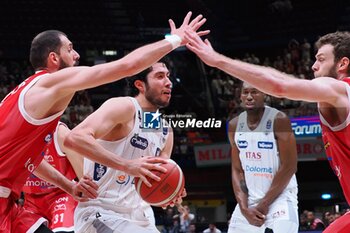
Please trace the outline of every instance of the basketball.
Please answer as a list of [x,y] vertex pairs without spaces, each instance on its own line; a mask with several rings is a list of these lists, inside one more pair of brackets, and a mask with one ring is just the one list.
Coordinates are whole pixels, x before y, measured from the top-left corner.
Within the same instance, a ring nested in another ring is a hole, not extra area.
[[167,172],[165,173],[157,171],[153,171],[153,173],[161,178],[159,182],[152,179],[148,179],[152,185],[152,187],[146,186],[137,176],[135,179],[135,186],[136,190],[144,201],[145,201],[151,205],[160,207],[161,206],[166,205],[173,200],[183,191],[185,182],[183,173],[180,167],[173,160],[169,159],[168,163],[159,165],[166,168]]

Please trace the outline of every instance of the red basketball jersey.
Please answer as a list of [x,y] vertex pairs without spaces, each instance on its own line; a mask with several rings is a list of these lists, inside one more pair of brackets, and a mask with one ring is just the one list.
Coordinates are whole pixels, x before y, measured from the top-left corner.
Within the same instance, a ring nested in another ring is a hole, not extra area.
[[[27,178],[34,170],[44,157],[46,144],[51,141],[52,135],[57,125],[59,118],[62,112],[57,113],[50,117],[38,120],[33,118],[26,113],[24,106],[24,96],[28,89],[47,73],[46,71],[41,71],[30,77],[24,81],[7,95],[0,104],[0,185],[11,189],[13,193],[18,196]],[[37,104],[40,108],[40,103]]]
[[[326,125],[322,116],[320,116],[321,120],[322,131],[322,135],[328,160],[334,172],[337,176],[339,180],[343,190],[344,195],[348,203],[350,204],[350,136],[350,117],[349,115],[344,126],[337,129],[332,129],[327,125]],[[350,77],[343,80],[348,84],[350,84]],[[350,99],[350,96],[347,97]]]
[[[48,143],[44,151],[44,159],[51,165],[56,168],[56,169],[70,180],[76,179],[76,176],[74,170],[66,156],[62,151],[59,146],[57,139],[58,138],[57,133],[57,129],[53,135],[53,139]],[[43,194],[51,192],[57,188],[57,187],[37,177],[33,173],[28,177],[24,186],[23,191],[26,193],[39,194]],[[58,124],[63,124],[62,122]]]

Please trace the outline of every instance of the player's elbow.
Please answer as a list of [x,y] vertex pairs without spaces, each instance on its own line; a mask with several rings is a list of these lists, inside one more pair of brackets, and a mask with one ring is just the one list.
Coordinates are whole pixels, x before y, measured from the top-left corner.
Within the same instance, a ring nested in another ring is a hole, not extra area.
[[286,90],[284,86],[279,83],[277,83],[273,85],[273,92],[276,97],[281,98],[285,96],[287,90]]
[[80,133],[75,130],[73,130],[69,133],[68,133],[63,142],[64,147],[70,149],[70,150],[74,150],[77,149],[78,146],[81,145],[80,141],[81,137]]

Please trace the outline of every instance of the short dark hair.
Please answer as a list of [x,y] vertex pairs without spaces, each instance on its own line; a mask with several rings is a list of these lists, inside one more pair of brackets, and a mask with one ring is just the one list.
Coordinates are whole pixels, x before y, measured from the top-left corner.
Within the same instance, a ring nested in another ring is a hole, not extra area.
[[[152,65],[136,75],[132,77],[126,79],[127,81],[128,95],[134,97],[138,95],[139,93],[139,89],[137,88],[136,87],[134,83],[137,80],[143,81],[146,85],[148,84],[147,77],[150,72],[152,72],[153,68],[153,65]],[[165,61],[163,59],[155,63],[162,63],[166,66],[167,66]]]
[[317,49],[327,44],[329,44],[333,46],[334,47],[334,51],[333,51],[335,58],[334,62],[338,62],[341,58],[346,57],[350,59],[350,33],[346,31],[335,31],[337,32],[327,34],[319,38],[315,45]]
[[61,36],[66,36],[66,34],[60,31],[56,30],[48,30],[40,33],[34,38],[31,44],[30,53],[30,61],[34,69],[37,70],[42,69],[47,67],[47,59],[50,52],[54,52],[59,53],[59,50],[62,45]]

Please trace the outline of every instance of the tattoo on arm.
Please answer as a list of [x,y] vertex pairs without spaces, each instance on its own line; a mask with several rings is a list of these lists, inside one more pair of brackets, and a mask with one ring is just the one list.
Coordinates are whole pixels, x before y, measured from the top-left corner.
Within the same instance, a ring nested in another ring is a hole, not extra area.
[[240,181],[240,185],[241,189],[244,193],[248,194],[248,190],[245,180],[244,179]]

